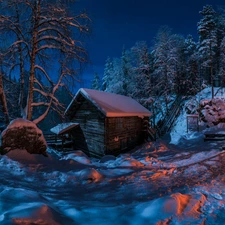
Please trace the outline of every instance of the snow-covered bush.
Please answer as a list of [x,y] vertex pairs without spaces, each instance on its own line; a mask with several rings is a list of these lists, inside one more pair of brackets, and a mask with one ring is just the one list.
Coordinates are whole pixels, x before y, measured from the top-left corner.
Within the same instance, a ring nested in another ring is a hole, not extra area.
[[202,100],[200,103],[198,111],[199,112],[200,120],[200,121],[208,127],[211,127],[219,124],[220,123],[224,123],[225,121],[225,103],[223,99],[217,98],[215,98],[211,100]]
[[32,154],[41,154],[46,155],[46,153],[47,145],[44,137],[42,132],[33,122],[20,118],[13,120],[8,126],[2,133],[2,148],[3,148],[5,152],[16,149],[24,149],[28,152]]

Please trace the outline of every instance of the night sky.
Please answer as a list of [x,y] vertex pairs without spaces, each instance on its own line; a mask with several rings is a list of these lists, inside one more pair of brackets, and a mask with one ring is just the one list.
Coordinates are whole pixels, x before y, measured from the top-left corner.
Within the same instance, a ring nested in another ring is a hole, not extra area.
[[132,47],[136,41],[147,41],[148,45],[151,46],[158,30],[163,25],[167,25],[176,33],[184,35],[192,34],[197,41],[197,23],[201,18],[199,11],[201,11],[204,5],[209,4],[213,5],[215,9],[219,6],[225,5],[224,0],[189,0],[185,1],[175,0],[158,0],[154,1],[150,0],[81,0],[77,3],[80,8],[86,9],[92,21],[92,33],[87,42],[87,47],[89,54],[90,60],[92,64],[84,71],[84,86],[89,87],[90,82],[93,78],[94,72],[98,72],[101,77],[103,74],[105,61],[108,56],[112,57],[120,57],[123,46],[126,48]]

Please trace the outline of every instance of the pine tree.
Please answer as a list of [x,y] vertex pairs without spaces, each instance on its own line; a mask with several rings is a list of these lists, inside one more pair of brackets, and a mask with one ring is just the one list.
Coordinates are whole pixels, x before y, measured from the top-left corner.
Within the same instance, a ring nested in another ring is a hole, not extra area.
[[166,111],[168,111],[169,96],[174,92],[174,86],[176,74],[176,60],[177,56],[176,53],[176,49],[174,45],[174,38],[170,28],[166,26],[162,26],[159,30],[156,37],[156,41],[155,44],[153,48],[154,62],[154,79],[156,80],[155,91],[155,95],[159,97],[156,98],[163,98],[166,106]]
[[132,97],[136,99],[139,102],[147,107],[148,105],[148,100],[149,98],[152,94],[152,77],[151,77],[153,70],[153,66],[150,53],[147,45],[146,42],[138,42],[131,48],[132,58],[132,66],[133,66],[132,70],[133,72],[132,76],[133,78],[131,83],[130,81],[130,85],[132,85],[132,91],[133,89]]
[[100,78],[98,74],[98,73],[95,72],[93,81],[92,82],[92,89],[99,90],[100,90],[101,85],[100,82]]
[[123,95],[124,93],[124,82],[123,78],[122,63],[120,58],[114,58],[112,62],[113,68],[113,69],[111,73],[111,78],[107,91],[112,93],[121,94]]
[[203,17],[198,24],[199,42],[199,58],[200,58],[204,73],[207,75],[207,79],[210,84],[211,84],[212,88],[212,98],[214,98],[214,91],[213,84],[215,76],[215,74],[219,71],[216,71],[217,66],[215,66],[216,62],[219,61],[215,58],[218,54],[218,33],[217,14],[211,5],[206,5],[200,13]]
[[221,81],[221,86],[224,87],[225,87],[225,37],[224,37],[221,43],[220,48],[221,53],[220,56],[220,67],[219,74]]
[[122,52],[121,63],[121,71],[120,78],[119,78],[122,82],[122,87],[121,94],[122,94],[126,96],[130,96],[132,94],[130,88],[130,83],[132,79],[131,65],[130,52],[124,48],[123,48]]
[[200,90],[201,86],[201,80],[199,75],[198,64],[197,49],[197,45],[192,36],[193,35],[188,35],[186,39],[185,40],[184,49],[185,61],[186,71],[185,82],[186,90],[186,94],[190,95],[194,95]]
[[104,73],[102,80],[102,89],[103,91],[107,91],[112,80],[114,70],[113,67],[113,61],[109,58],[111,57],[108,57],[105,64]]

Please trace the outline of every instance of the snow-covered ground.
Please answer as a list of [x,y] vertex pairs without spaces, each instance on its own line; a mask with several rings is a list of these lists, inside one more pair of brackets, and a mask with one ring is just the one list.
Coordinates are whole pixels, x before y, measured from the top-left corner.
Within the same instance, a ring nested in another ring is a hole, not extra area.
[[201,225],[225,224],[225,152],[221,148],[225,145],[225,141],[213,142],[204,142],[202,133],[194,132],[186,133],[186,126],[185,113],[182,113],[170,137],[164,138],[154,143],[147,143],[141,147],[129,153],[118,156],[106,156],[99,160],[87,157],[81,150],[67,155],[63,155],[48,148],[48,157],[28,153],[22,150],[14,150],[5,155],[0,157],[0,171],[1,175],[0,190],[0,225],[7,225],[15,224],[22,225],[93,225],[97,224],[118,225],[160,225],[195,224]]

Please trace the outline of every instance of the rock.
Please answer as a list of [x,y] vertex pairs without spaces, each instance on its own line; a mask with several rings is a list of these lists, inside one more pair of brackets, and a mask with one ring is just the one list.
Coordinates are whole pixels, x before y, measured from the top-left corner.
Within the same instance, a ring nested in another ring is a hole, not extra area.
[[202,100],[200,103],[199,109],[198,109],[200,120],[204,122],[206,126],[206,127],[210,127],[215,126],[221,123],[224,123],[225,121],[225,104],[224,100],[217,98],[215,98],[211,100]]
[[2,133],[2,147],[6,153],[11,150],[18,149],[24,149],[28,152],[32,154],[42,154],[46,156],[47,143],[46,142],[42,132],[33,122],[20,118],[13,120],[8,126]]

